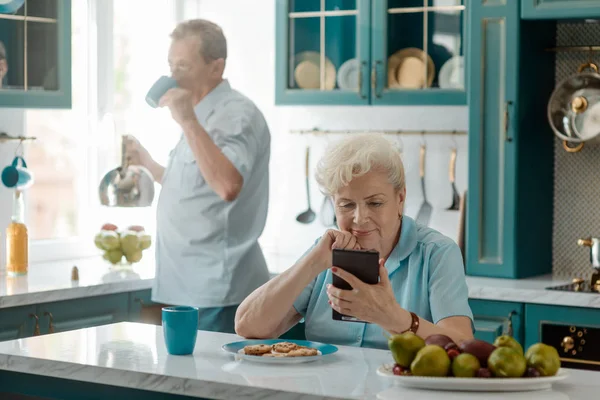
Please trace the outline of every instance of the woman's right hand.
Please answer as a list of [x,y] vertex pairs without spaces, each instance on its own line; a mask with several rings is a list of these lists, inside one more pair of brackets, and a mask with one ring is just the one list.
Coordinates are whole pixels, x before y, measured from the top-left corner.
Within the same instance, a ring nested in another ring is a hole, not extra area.
[[314,250],[317,253],[321,255],[317,256],[323,261],[320,270],[324,270],[331,267],[332,250],[336,248],[341,249],[357,250],[361,249],[355,236],[349,232],[329,229],[322,236]]

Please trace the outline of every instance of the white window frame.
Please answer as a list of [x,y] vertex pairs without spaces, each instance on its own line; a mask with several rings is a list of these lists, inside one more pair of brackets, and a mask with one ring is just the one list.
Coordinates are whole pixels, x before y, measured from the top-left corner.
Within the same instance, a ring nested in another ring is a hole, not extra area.
[[[106,133],[100,130],[102,121],[113,112],[114,80],[113,51],[113,23],[114,17],[113,0],[87,0],[88,16],[88,117],[88,126],[87,137],[83,145],[88,161],[83,170],[80,180],[92,183],[79,188],[80,213],[93,215],[98,194],[97,186],[102,173],[116,167],[115,158],[121,149],[115,149],[114,157],[101,156],[100,147],[106,145]],[[93,242],[94,231],[98,230],[100,226],[87,226],[80,218],[79,236],[58,239],[30,240],[29,263],[37,263],[77,259],[100,256],[101,251],[96,248]],[[193,18],[199,15],[200,0],[171,0],[170,5],[174,10],[176,21],[181,21],[187,16]]]

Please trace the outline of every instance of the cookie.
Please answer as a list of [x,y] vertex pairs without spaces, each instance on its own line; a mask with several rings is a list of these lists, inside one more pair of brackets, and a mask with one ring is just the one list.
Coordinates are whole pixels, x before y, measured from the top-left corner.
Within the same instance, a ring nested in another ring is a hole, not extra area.
[[273,349],[275,352],[282,353],[288,353],[293,350],[297,349],[298,347],[296,344],[288,342],[281,342],[273,345]]
[[318,354],[317,350],[312,348],[301,348],[303,349],[299,349],[291,350],[288,354],[288,356],[295,357],[296,357],[317,356]]
[[245,346],[244,349],[244,353],[247,355],[262,355],[266,353],[270,353],[272,349],[273,348],[269,345],[264,344],[261,344],[257,345],[253,345]]

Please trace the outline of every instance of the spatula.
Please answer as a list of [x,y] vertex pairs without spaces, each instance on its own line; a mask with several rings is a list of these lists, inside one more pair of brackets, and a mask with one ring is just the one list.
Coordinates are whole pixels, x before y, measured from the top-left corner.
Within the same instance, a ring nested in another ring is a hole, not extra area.
[[420,150],[420,170],[421,186],[423,198],[423,201],[416,217],[416,221],[421,224],[427,226],[429,222],[431,215],[432,209],[432,205],[428,201],[426,196],[425,183],[425,164],[426,148],[425,144],[422,144]]
[[449,179],[451,183],[451,187],[453,192],[453,196],[452,203],[447,210],[459,210],[460,201],[460,197],[456,187],[455,181],[456,175],[456,168],[457,150],[455,146],[451,151],[450,163],[449,170]]

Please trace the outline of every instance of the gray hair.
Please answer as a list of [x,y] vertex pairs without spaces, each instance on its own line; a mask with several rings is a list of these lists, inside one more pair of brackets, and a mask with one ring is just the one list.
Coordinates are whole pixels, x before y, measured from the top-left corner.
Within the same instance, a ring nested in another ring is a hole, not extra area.
[[210,62],[221,58],[226,60],[227,56],[227,44],[226,39],[222,30],[218,25],[210,21],[202,19],[194,19],[179,23],[170,35],[173,40],[180,40],[192,36],[199,38],[201,42],[200,53],[206,62]]
[[5,46],[1,40],[0,42],[0,60],[6,59],[6,50]]
[[390,184],[397,190],[402,190],[405,186],[405,174],[400,149],[382,134],[369,134],[352,135],[338,142],[330,144],[318,164],[315,177],[324,194],[332,196],[343,187],[348,185],[353,178],[362,176],[373,169],[381,170],[387,172]]

